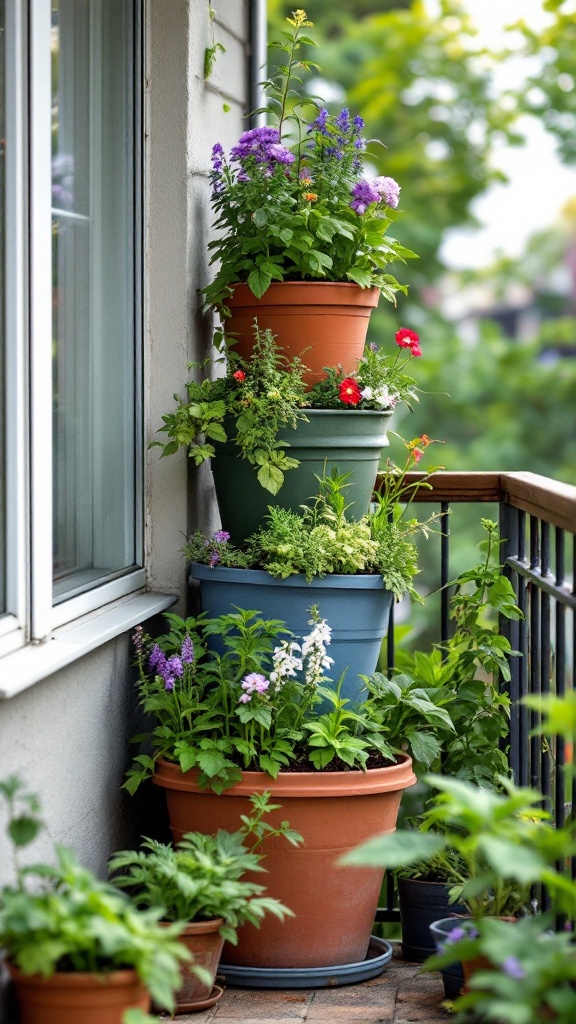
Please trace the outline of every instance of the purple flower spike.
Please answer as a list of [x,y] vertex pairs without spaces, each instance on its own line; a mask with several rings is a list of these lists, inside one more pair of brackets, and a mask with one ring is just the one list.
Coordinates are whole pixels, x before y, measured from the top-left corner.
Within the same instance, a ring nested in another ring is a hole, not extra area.
[[149,660],[149,664],[151,668],[155,668],[160,670],[160,666],[164,666],[166,662],[165,656],[159,646],[157,645],[158,644],[154,645],[150,654]]
[[181,677],[183,674],[183,666],[181,658],[177,655],[173,655],[167,660],[166,667],[171,677]]
[[141,655],[143,650],[143,627],[139,625],[135,627],[135,629],[132,638],[133,645],[138,655]]
[[183,664],[191,664],[194,660],[194,650],[193,643],[190,636],[187,635],[182,645],[181,652],[181,660]]
[[502,968],[505,973],[510,977],[517,980],[521,980],[526,976],[525,972],[517,958],[513,956],[509,956],[503,961]]

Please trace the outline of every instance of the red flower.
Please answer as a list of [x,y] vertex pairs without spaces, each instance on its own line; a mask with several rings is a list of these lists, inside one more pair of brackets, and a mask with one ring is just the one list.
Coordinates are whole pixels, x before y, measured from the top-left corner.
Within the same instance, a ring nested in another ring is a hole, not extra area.
[[398,345],[403,348],[410,348],[413,356],[419,356],[422,354],[419,344],[419,337],[417,333],[407,328],[401,328],[395,333],[395,338]]
[[339,394],[340,400],[346,404],[355,406],[360,402],[361,396],[361,392],[357,383],[353,378],[347,377],[339,384]]
[[242,383],[245,379],[246,375],[244,371],[239,369],[233,373],[233,378]]

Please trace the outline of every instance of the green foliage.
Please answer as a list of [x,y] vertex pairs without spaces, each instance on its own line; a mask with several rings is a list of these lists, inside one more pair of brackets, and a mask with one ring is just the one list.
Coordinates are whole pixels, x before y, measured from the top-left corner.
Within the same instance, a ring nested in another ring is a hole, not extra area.
[[167,442],[155,441],[150,444],[161,448],[163,457],[174,453],[184,446],[197,465],[217,455],[215,443],[224,443],[230,438],[238,446],[239,454],[254,466],[260,484],[275,495],[283,483],[285,471],[298,466],[298,461],[288,456],[284,450],[287,443],[280,440],[280,432],[287,427],[295,427],[298,419],[306,418],[300,406],[304,403],[305,389],[302,379],[304,368],[299,358],[288,361],[277,348],[274,337],[269,330],[261,332],[255,322],[255,342],[250,360],[246,362],[238,357],[229,357],[227,377],[214,380],[190,381],[186,384],[187,398],[183,401],[174,395],[177,405],[175,412],[163,415],[159,432],[167,433],[171,440]]
[[[531,885],[540,882],[562,884],[562,878],[555,868],[558,859],[576,852],[576,841],[569,830],[554,828],[548,821],[549,815],[539,809],[540,793],[517,787],[504,777],[500,779],[504,792],[498,793],[457,779],[431,774],[424,779],[440,792],[422,818],[421,830],[397,833],[392,844],[387,835],[371,840],[343,858],[343,863],[403,867],[423,860],[446,849],[456,854],[464,866],[464,881],[451,887],[451,898],[467,905],[475,918],[525,912],[529,905]],[[403,855],[401,838],[407,841],[406,851]],[[388,846],[394,861],[388,860]]]
[[186,922],[223,918],[220,933],[225,940],[237,944],[237,928],[246,921],[258,927],[266,914],[271,912],[281,921],[292,912],[276,899],[263,895],[265,887],[245,878],[246,873],[266,870],[260,865],[264,856],[245,846],[247,836],[256,836],[255,844],[269,836],[283,836],[295,846],[303,839],[284,821],[278,829],[263,821],[263,816],[280,807],[269,802],[270,793],[251,797],[253,808],[251,816],[244,816],[243,826],[233,834],[220,829],[215,836],[194,832],[186,833],[175,847],[145,838],[140,851],[120,851],[108,862],[114,886],[127,890],[134,905],[141,909],[162,908],[162,920]]
[[[181,929],[177,924],[164,929],[158,923],[161,913],[157,908],[139,912],[113,886],[99,880],[79,864],[73,851],[56,844],[54,864],[20,865],[16,856],[16,881],[0,889],[0,943],[10,960],[25,974],[39,974],[47,978],[57,971],[79,971],[106,972],[122,968],[134,968],[158,1005],[171,1011],[174,1006],[173,993],[180,983],[179,963],[190,958],[177,939]],[[0,791],[8,806],[8,832],[16,852],[34,839],[42,825],[37,815],[38,803],[17,778],[12,777],[0,783]]]
[[[241,770],[261,770],[276,778],[280,770],[294,768],[344,770],[366,767],[370,757],[376,755],[381,763],[392,761],[411,744],[422,759],[432,748],[434,730],[449,731],[452,727],[448,713],[420,692],[388,683],[377,676],[365,680],[370,695],[358,708],[340,696],[340,685],[331,688],[325,674],[332,663],[327,653],[331,630],[313,606],[311,613],[312,632],[299,643],[291,639],[273,644],[284,630],[282,622],[261,620],[255,612],[241,610],[215,619],[188,620],[189,636],[216,634],[223,639],[224,654],[206,651],[202,642],[196,645],[199,655],[186,663],[181,630],[175,631],[175,645],[164,644],[164,661],[158,659],[159,648],[142,632],[137,635],[140,704],[156,720],[150,732],[135,741],[147,740],[153,754],[138,754],[124,784],[131,793],[152,773],[160,756],[178,764],[183,772],[197,768],[200,784],[220,793],[240,778]],[[261,823],[261,838],[267,830]]]
[[[233,283],[246,282],[255,296],[262,297],[273,280],[312,279],[355,282],[363,288],[374,286],[392,303],[398,290],[407,291],[388,271],[389,264],[413,257],[414,253],[387,235],[398,199],[384,188],[359,206],[355,188],[363,179],[363,172],[361,124],[350,120],[347,110],[336,118],[323,113],[315,119],[316,104],[295,102],[295,86],[300,85],[302,72],[317,71],[317,65],[303,58],[301,47],[317,45],[302,30],[311,24],[300,9],[288,21],[291,27],[273,46],[281,59],[273,76],[262,83],[268,100],[264,110],[273,124],[244,134],[227,159],[220,145],[215,146],[212,201],[217,235],[209,245],[213,262],[220,264],[213,281],[204,290],[207,305],[227,313],[226,301]],[[312,120],[305,116],[310,109]]]

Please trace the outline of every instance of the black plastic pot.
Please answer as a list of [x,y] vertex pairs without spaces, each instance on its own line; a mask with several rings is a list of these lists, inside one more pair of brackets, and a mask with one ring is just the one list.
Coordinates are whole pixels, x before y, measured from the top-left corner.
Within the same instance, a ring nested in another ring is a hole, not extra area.
[[[467,914],[466,906],[450,903],[448,895],[450,887],[440,882],[423,881],[419,879],[398,878],[399,901],[402,927],[402,954],[404,959],[414,962],[422,962],[436,952],[436,946],[430,932],[430,925],[436,921],[454,914]],[[457,962],[443,969],[442,976],[446,998],[453,999],[460,993],[464,980],[461,964]]]

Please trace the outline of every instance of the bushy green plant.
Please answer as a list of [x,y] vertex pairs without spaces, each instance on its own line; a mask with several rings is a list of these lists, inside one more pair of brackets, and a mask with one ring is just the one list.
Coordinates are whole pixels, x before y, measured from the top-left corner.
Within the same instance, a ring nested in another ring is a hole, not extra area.
[[[421,757],[425,748],[423,735],[441,722],[444,730],[450,729],[449,716],[422,695],[405,694],[406,712],[402,708],[402,693],[393,708],[383,698],[378,680],[367,680],[369,698],[357,708],[340,695],[340,685],[330,686],[330,626],[311,608],[311,632],[298,643],[289,637],[280,642],[279,637],[288,632],[279,620],[263,620],[254,612],[242,610],[213,619],[179,620],[171,614],[171,633],[156,643],[139,628],[135,633],[141,707],[155,718],[150,732],[135,739],[147,741],[153,752],[137,754],[124,786],[133,793],[144,779],[153,774],[159,757],[177,763],[183,771],[198,769],[200,784],[221,792],[239,779],[243,769],[265,771],[274,779],[280,770],[334,770],[365,769],[375,757],[377,765],[393,762],[406,750],[406,731]],[[223,653],[206,650],[202,640],[215,633],[223,644]]]
[[[405,484],[406,473],[431,441],[424,436],[405,444],[407,451],[406,463],[402,470],[389,466],[390,480],[385,490],[376,495],[374,509],[357,521],[347,520],[345,497],[347,474],[332,473],[319,481],[320,492],[310,506],[302,506],[301,513],[270,505],[265,525],[249,538],[241,549],[229,545],[227,531],[218,531],[211,539],[196,531],[184,549],[187,558],[194,562],[216,566],[261,568],[282,580],[300,573],[309,581],[329,573],[340,574],[372,573],[381,575],[385,587],[399,599],[409,593],[415,600],[421,600],[412,583],[418,571],[418,557],[413,538],[419,531],[426,536],[437,518],[436,513],[423,523],[407,516],[407,509],[414,492],[412,484]],[[420,486],[427,486],[425,477]]]
[[458,576],[450,604],[450,618],[455,625],[451,638],[443,644],[437,644],[431,653],[397,651],[397,666],[403,672],[429,691],[436,690],[438,699],[448,709],[455,728],[453,736],[448,738],[442,752],[442,770],[444,774],[474,781],[492,788],[498,776],[509,772],[506,754],[500,744],[508,737],[510,700],[499,688],[499,680],[510,681],[509,658],[518,656],[500,630],[498,617],[515,620],[523,616],[515,601],[514,589],[503,573],[498,560],[499,545],[497,524],[488,519],[480,519],[487,536],[481,545],[483,557],[476,566]]
[[415,255],[386,234],[399,201],[400,186],[390,177],[378,177],[373,183],[363,177],[364,123],[360,117],[351,118],[346,108],[336,118],[322,108],[310,122],[301,116],[301,104],[291,107],[293,83],[299,81],[299,72],[312,66],[298,54],[302,45],[316,45],[302,30],[312,25],[303,10],[296,10],[284,41],[273,43],[282,53],[284,62],[277,68],[277,75],[263,84],[269,98],[265,111],[275,124],[247,130],[227,157],[219,142],[213,147],[212,198],[217,236],[210,244],[213,262],[220,264],[214,279],[203,291],[208,305],[226,310],[226,300],[235,282],[246,282],[256,297],[262,296],[273,281],[300,279],[355,282],[364,288],[375,286],[392,302],[397,290],[406,291],[386,270],[392,261],[403,261]]
[[[176,923],[165,928],[159,924],[161,908],[137,910],[124,895],[108,883],[96,879],[92,873],[80,865],[73,851],[59,844],[55,845],[55,864],[20,864],[19,851],[35,839],[42,827],[37,799],[27,792],[22,782],[14,776],[0,781],[0,793],[8,807],[8,834],[14,850],[15,882],[0,889],[0,943],[10,961],[25,974],[39,974],[47,978],[58,971],[108,972],[124,968],[134,968],[157,1005],[171,1011],[174,1007],[173,994],[180,982],[179,963],[190,959],[186,949],[177,941],[182,927]],[[148,1018],[132,1013],[133,1024]]]
[[[276,830],[262,819],[268,812],[278,809],[280,805],[270,803],[270,793],[250,797],[253,807],[251,815],[244,817],[242,826],[234,834],[221,829],[213,836],[195,832],[186,833],[175,847],[145,838],[139,851],[121,851],[113,855],[109,863],[113,885],[128,891],[133,904],[141,909],[162,908],[162,919],[171,922],[205,921],[222,918],[220,933],[225,940],[237,945],[237,929],[247,921],[257,927],[268,912],[281,919],[293,915],[291,911],[275,898],[264,895],[265,887],[244,877],[249,872],[261,872],[265,870],[261,863],[263,855],[255,852],[261,841],[268,836],[282,836],[296,846],[303,838],[291,829],[285,820]],[[249,836],[253,839],[251,849],[245,844]]]
[[[302,377],[306,368],[301,358],[287,359],[269,329],[262,332],[254,321],[255,340],[250,358],[245,360],[228,349],[226,375],[215,379],[191,380],[186,385],[186,399],[182,400],[175,394],[176,410],[162,416],[163,423],[158,432],[168,434],[170,441],[152,441],[150,447],[162,448],[162,457],[173,454],[184,446],[197,466],[218,455],[214,443],[232,442],[238,447],[238,455],[252,464],[262,487],[276,495],[283,483],[285,471],[298,467],[299,461],[285,453],[290,441],[280,435],[296,428],[298,420],[306,420],[306,409],[338,409],[342,411],[392,409],[400,402],[411,406],[417,399],[417,382],[404,371],[410,359],[421,356],[419,337],[413,330],[402,328],[394,333],[397,346],[395,355],[388,355],[381,346],[368,345],[356,371],[345,377],[341,367],[325,369],[325,376],[307,392]],[[197,369],[204,368],[196,364],[189,364]]]

